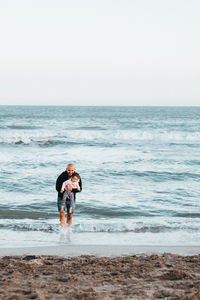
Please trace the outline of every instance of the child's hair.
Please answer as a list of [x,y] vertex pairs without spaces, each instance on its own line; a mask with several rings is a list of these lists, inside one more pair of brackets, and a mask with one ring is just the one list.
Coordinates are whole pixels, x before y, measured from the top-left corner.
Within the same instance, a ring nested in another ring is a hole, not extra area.
[[71,177],[77,177],[80,181],[80,175],[76,172],[74,172]]

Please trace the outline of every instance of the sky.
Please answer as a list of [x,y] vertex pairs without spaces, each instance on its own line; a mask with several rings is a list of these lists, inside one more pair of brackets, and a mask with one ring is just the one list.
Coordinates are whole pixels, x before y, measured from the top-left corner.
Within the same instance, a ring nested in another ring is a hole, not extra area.
[[177,106],[190,105],[200,105],[200,4],[200,0],[66,0],[0,0],[0,105],[125,105],[129,106],[146,105],[173,105]]

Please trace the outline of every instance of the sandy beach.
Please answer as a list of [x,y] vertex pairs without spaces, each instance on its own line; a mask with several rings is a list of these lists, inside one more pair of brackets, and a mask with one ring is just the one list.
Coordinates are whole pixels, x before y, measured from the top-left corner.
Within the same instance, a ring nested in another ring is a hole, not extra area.
[[180,299],[184,300],[195,299],[200,299],[200,251],[199,247],[152,247],[146,246],[136,247],[124,246],[120,247],[114,246],[63,246],[59,247],[50,247],[4,249],[0,248],[0,298],[13,300],[30,299],[123,299],[166,299],[171,300]]

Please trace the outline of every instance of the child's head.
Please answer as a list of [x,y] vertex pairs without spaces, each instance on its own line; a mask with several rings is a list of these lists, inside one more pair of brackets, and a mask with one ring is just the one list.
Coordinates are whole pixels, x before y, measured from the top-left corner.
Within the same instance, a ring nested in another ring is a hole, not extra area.
[[80,175],[78,173],[74,172],[71,177],[71,181],[74,182],[78,182],[80,179]]

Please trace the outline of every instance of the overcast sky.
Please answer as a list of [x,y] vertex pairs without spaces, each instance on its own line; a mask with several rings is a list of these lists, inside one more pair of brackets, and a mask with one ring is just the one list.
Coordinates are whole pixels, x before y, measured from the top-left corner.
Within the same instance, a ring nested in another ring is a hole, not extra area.
[[69,0],[0,0],[0,104],[30,104],[59,105],[200,105],[200,0]]

